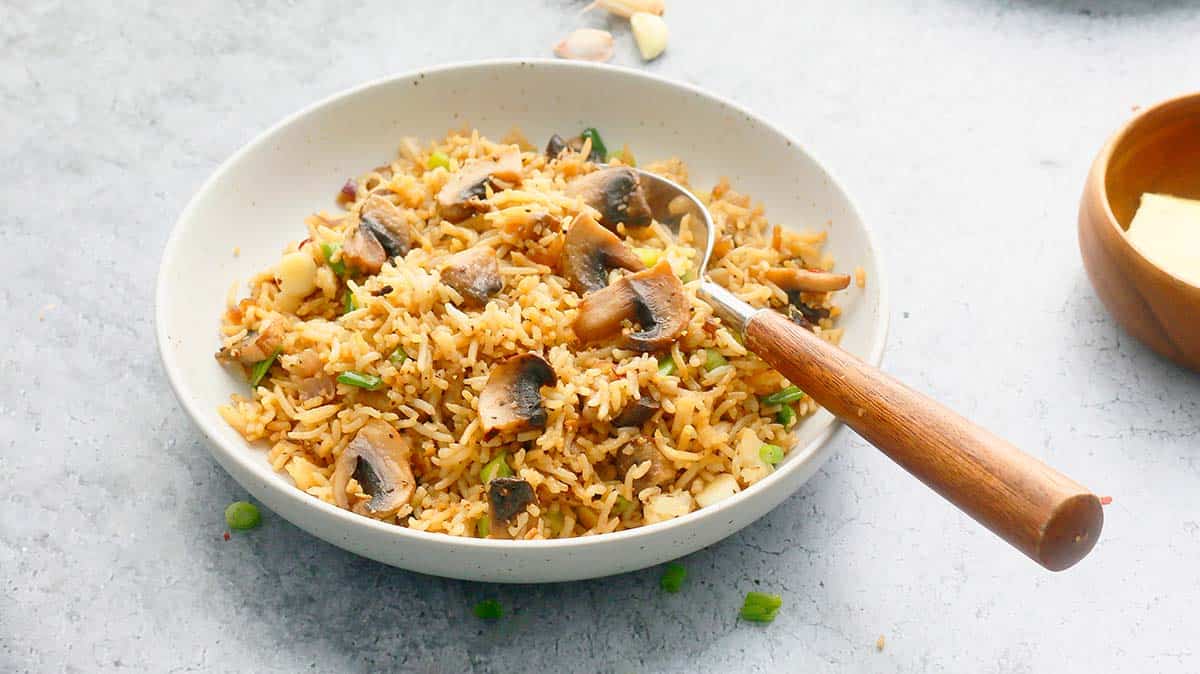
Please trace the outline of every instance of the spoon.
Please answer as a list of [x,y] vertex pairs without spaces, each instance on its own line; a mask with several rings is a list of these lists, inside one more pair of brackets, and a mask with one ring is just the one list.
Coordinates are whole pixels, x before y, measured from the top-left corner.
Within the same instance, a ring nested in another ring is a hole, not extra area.
[[714,244],[715,228],[707,208],[687,190],[661,176],[636,169],[654,218],[682,237],[685,229],[701,255],[696,271],[701,284],[696,294],[711,305],[726,327],[736,333],[749,348],[836,417],[922,482],[1045,568],[1056,571],[1071,567],[1091,551],[1103,526],[1101,500],[1083,486],[993,434],[770,309],[753,307],[707,277],[707,268]]

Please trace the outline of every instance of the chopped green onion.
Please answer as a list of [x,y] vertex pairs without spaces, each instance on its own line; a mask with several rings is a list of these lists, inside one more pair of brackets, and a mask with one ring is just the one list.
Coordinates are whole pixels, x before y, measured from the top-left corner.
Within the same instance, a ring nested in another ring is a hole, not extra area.
[[347,289],[344,298],[344,313],[349,313],[358,309],[358,305],[357,300],[353,292],[349,289]]
[[599,133],[595,128],[590,127],[582,130],[581,137],[585,139],[591,139],[591,154],[606,159],[609,153]]
[[321,243],[321,248],[323,256],[331,270],[339,277],[345,276],[346,272],[346,267],[344,261],[340,259],[335,263],[332,258],[341,249],[341,245],[337,243]]
[[226,522],[230,528],[237,530],[247,530],[257,527],[261,522],[261,515],[259,509],[254,505],[245,501],[238,501],[230,504],[226,509],[224,513]]
[[753,622],[768,623],[774,620],[779,609],[782,605],[782,598],[778,595],[774,595],[752,591],[747,594],[740,614],[742,619]]
[[492,620],[499,619],[503,614],[502,606],[498,601],[489,599],[481,601],[475,605],[473,610],[476,617],[487,620]]
[[542,513],[542,518],[546,523],[552,535],[557,536],[561,533],[565,525],[565,518],[561,511],[556,510]]
[[688,283],[692,281],[696,280],[697,276],[694,270],[689,268],[684,274],[680,276],[681,283]]
[[282,349],[275,349],[269,357],[254,364],[251,369],[249,380],[251,387],[257,387],[276,360]]
[[427,161],[427,169],[432,170],[439,167],[449,170],[450,166],[449,157],[444,152],[438,151],[434,151],[429,157]]
[[397,347],[388,358],[390,362],[397,367],[399,367],[410,358],[408,355],[401,347]]
[[796,418],[796,414],[793,408],[789,405],[784,405],[779,411],[776,416],[777,421],[786,428],[789,428],[794,422]]
[[338,375],[337,380],[340,383],[368,390],[377,390],[382,385],[383,381],[380,376],[354,371],[346,371]]
[[615,158],[619,158],[622,162],[631,167],[637,168],[636,158],[629,150],[627,144],[622,150],[609,154],[608,157],[609,163]]
[[633,250],[647,268],[655,266],[661,257],[662,250],[654,248],[644,247],[638,247]]
[[759,450],[759,456],[766,464],[774,465],[783,459],[784,455],[783,449],[777,445],[769,444],[763,444]]
[[677,371],[677,367],[671,354],[666,354],[658,358],[658,373],[663,376],[667,376],[674,375]]
[[484,515],[476,522],[476,533],[478,538],[488,538],[490,534],[490,521],[488,516]]
[[629,512],[634,508],[635,504],[634,502],[619,495],[612,511],[619,515],[623,515]]
[[686,568],[678,563],[672,562],[667,564],[660,579],[660,586],[664,591],[674,593],[679,592],[686,577]]
[[767,405],[780,405],[789,404],[798,401],[804,397],[805,393],[796,386],[792,385],[785,388],[778,392],[762,398],[762,402]]
[[710,372],[715,369],[728,365],[727,359],[718,351],[709,347],[706,351],[706,359],[704,365],[705,370]]
[[481,480],[485,485],[497,477],[508,477],[513,474],[511,469],[506,462],[506,452],[501,452],[488,462],[481,470],[480,476]]

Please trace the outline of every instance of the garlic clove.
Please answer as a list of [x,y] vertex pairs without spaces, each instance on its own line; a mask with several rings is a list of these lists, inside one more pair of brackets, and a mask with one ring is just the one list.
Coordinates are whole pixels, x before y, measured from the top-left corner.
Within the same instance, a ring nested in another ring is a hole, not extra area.
[[609,32],[597,29],[584,28],[575,30],[553,48],[556,56],[566,59],[602,62],[610,60],[613,55],[613,37]]
[[665,0],[595,0],[583,10],[585,11],[598,7],[612,14],[625,18],[631,18],[634,13],[643,12],[661,16],[665,10]]
[[668,38],[668,31],[665,21],[659,16],[645,12],[636,12],[630,18],[632,32],[643,60],[648,61],[655,59],[666,49]]

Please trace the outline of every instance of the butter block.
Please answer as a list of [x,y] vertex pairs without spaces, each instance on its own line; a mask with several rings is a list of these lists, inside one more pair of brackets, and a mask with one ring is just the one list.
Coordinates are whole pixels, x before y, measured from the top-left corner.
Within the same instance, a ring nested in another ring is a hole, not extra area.
[[1142,195],[1139,207],[1126,233],[1127,238],[1154,264],[1191,284],[1200,286],[1200,201],[1158,194],[1147,193]]

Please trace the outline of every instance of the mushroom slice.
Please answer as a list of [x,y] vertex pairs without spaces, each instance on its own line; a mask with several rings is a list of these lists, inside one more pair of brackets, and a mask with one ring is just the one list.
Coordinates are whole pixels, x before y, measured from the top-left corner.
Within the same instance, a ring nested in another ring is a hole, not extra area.
[[334,501],[342,508],[351,509],[346,489],[352,476],[372,499],[352,509],[361,514],[380,519],[391,517],[410,499],[415,489],[415,481],[409,462],[410,446],[398,431],[385,422],[374,419],[362,427],[337,460],[332,478]]
[[557,384],[557,375],[551,366],[541,357],[535,354],[529,353],[511,357],[499,365],[493,367],[479,400],[479,411],[485,440],[503,431],[517,431],[545,427],[547,420],[547,414],[542,404],[541,390],[542,386],[551,386]]
[[477,159],[467,164],[450,178],[437,195],[438,211],[442,218],[453,223],[461,222],[476,212],[487,210],[487,205],[482,200],[486,194],[489,183],[495,188],[495,180],[513,183],[519,182],[521,175],[521,150],[515,146],[507,146],[496,156]]
[[601,214],[600,223],[611,229],[615,229],[619,223],[623,223],[628,227],[644,227],[652,224],[651,212],[636,171],[628,167],[612,167],[599,170],[576,179],[569,183],[566,191],[568,195],[582,199]]
[[548,159],[554,159],[558,157],[560,153],[568,147],[567,142],[557,133],[551,136],[545,148],[545,154]]
[[370,275],[378,273],[388,258],[387,252],[380,242],[375,236],[373,231],[366,221],[360,220],[359,224],[351,235],[345,241],[342,248],[342,258],[349,266],[362,273]]
[[616,427],[639,427],[653,416],[660,408],[659,402],[649,395],[643,395],[638,399],[625,405],[620,412],[612,421],[612,425]]
[[258,330],[251,330],[240,340],[232,345],[221,349],[216,355],[218,361],[229,364],[236,362],[245,365],[252,365],[268,358],[282,346],[285,329],[283,321],[276,319],[261,325]]
[[851,279],[849,275],[795,268],[774,268],[766,270],[765,275],[767,279],[785,291],[822,292],[830,292],[844,289],[849,286]]
[[642,352],[660,351],[677,339],[686,326],[690,310],[681,282],[674,274],[668,262],[664,260],[654,267],[622,278],[607,287],[587,295],[581,303],[573,327],[577,337],[586,343],[601,340],[620,333],[624,320],[636,320],[641,328],[625,336],[621,343],[623,347]]
[[490,522],[490,536],[496,538],[508,538],[507,526],[516,515],[524,511],[527,506],[535,501],[535,496],[532,486],[524,479],[513,477],[498,477],[490,481],[488,485],[489,514]]
[[645,265],[637,254],[627,246],[611,231],[603,227],[587,213],[575,217],[565,235],[562,254],[563,274],[577,292],[581,293],[599,290],[608,285],[608,276],[611,269],[620,268],[636,272],[645,269]]
[[503,286],[495,251],[492,247],[485,246],[477,246],[453,255],[447,259],[441,271],[441,280],[459,292],[467,302],[479,305],[485,304],[490,297],[498,293]]
[[675,476],[675,472],[670,466],[668,461],[654,445],[644,438],[638,438],[636,441],[619,450],[616,457],[617,466],[623,476],[630,470],[645,463],[650,461],[650,466],[646,473],[640,477],[634,479],[632,484],[635,492],[654,486],[660,486],[672,480]]
[[388,200],[378,195],[373,195],[363,204],[360,215],[360,221],[377,240],[390,258],[407,254],[411,247],[411,231],[401,211]]
[[[584,139],[580,136],[575,136],[568,140],[564,140],[559,134],[553,134],[547,144],[545,151],[547,159],[555,159],[565,150],[569,149],[575,152],[581,152],[584,144]],[[598,148],[594,147],[590,150],[587,160],[593,162],[603,162],[605,158]]]

